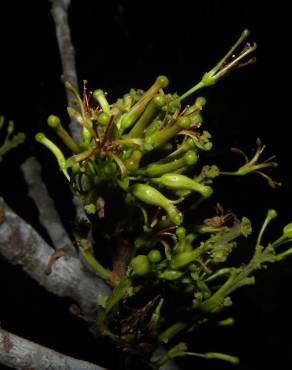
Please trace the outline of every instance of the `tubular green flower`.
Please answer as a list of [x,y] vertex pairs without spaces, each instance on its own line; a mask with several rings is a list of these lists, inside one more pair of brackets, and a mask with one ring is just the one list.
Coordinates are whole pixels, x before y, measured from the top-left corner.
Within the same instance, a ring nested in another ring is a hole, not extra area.
[[202,122],[202,117],[200,113],[197,113],[195,117],[192,117],[192,121],[189,117],[184,116],[180,117],[176,122],[169,126],[145,138],[145,148],[147,151],[148,147],[151,150],[158,147],[162,146],[168,142],[176,135],[181,131],[190,127],[191,124],[198,124]]
[[156,94],[147,106],[141,116],[135,124],[127,136],[132,138],[135,137],[140,137],[143,131],[149,123],[157,111],[164,105],[166,101],[164,96],[161,94]]
[[93,98],[98,102],[104,113],[110,114],[111,108],[110,110],[110,106],[105,96],[104,92],[100,89],[93,91]]
[[138,199],[147,204],[159,207],[164,209],[173,223],[177,225],[181,224],[183,217],[181,212],[171,203],[174,203],[167,198],[156,189],[149,185],[143,184],[133,184],[130,189],[133,195]]
[[59,136],[67,147],[74,153],[79,153],[79,148],[77,144],[69,134],[63,127],[59,118],[60,117],[58,117],[54,115],[50,115],[47,121],[49,126],[53,128],[58,136]]
[[204,197],[209,197],[213,192],[212,188],[209,186],[204,185],[197,182],[184,175],[178,174],[169,173],[163,175],[159,178],[152,179],[152,181],[154,181],[172,189],[179,190],[191,190],[199,193]]
[[165,163],[154,163],[147,166],[146,168],[137,170],[137,174],[143,174],[150,177],[158,176],[171,172],[178,170],[184,167],[188,167],[193,165],[197,162],[198,158],[198,156],[195,151],[189,150],[185,155],[178,159],[175,159],[169,162]]
[[249,59],[248,61],[243,63],[241,62],[244,58],[255,50],[257,46],[255,43],[251,44],[247,43],[241,52],[237,55],[234,54],[236,50],[249,35],[249,30],[245,29],[239,38],[224,57],[218,62],[216,66],[209,71],[204,74],[200,82],[190,89],[179,98],[180,101],[184,99],[198,90],[204,87],[210,86],[215,84],[219,80],[223,77],[229,72],[233,70],[255,62],[256,59],[254,58]]
[[66,166],[66,160],[63,153],[62,152],[53,142],[46,137],[43,133],[40,132],[36,134],[35,139],[39,142],[45,146],[53,153],[56,158],[60,168],[67,179],[69,181],[70,181],[70,177],[67,171]]
[[245,175],[251,173],[256,173],[260,175],[266,179],[271,187],[275,189],[276,185],[280,186],[282,184],[276,182],[269,176],[266,173],[262,172],[263,169],[273,167],[277,167],[277,163],[271,160],[275,158],[273,156],[267,159],[260,163],[259,158],[265,148],[261,143],[260,139],[258,137],[257,142],[258,147],[254,155],[251,159],[248,159],[247,155],[241,150],[237,148],[230,148],[233,152],[241,154],[245,160],[245,164],[236,171],[232,172],[226,172],[221,171],[220,173],[224,175],[229,175],[240,176]]
[[168,85],[168,81],[167,77],[163,76],[159,76],[156,80],[154,84],[147,90],[137,103],[133,106],[129,112],[124,115],[118,125],[118,128],[122,131],[133,125],[136,120],[144,110],[146,106],[148,103],[159,90],[159,89],[164,88]]

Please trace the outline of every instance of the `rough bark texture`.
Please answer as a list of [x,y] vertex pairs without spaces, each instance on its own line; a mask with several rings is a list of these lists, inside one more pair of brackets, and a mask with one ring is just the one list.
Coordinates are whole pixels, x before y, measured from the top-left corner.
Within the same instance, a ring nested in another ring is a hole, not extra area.
[[33,228],[11,210],[6,204],[2,198],[0,198],[0,206],[4,211],[4,217],[0,227],[0,254],[11,264],[18,265],[41,285],[49,291],[59,296],[72,298],[80,306],[82,315],[88,322],[95,321],[95,316],[97,305],[97,298],[99,294],[106,295],[110,294],[110,289],[105,283],[88,271],[79,258],[66,254],[58,259],[54,264],[50,274],[46,274],[47,267],[54,250],[45,242]]
[[0,363],[14,369],[29,370],[46,370],[50,369],[69,370],[105,370],[105,369],[96,365],[67,356],[15,335],[8,332],[0,328]]
[[52,242],[55,249],[61,249],[70,254],[76,255],[76,250],[72,244],[68,234],[62,224],[60,217],[55,208],[54,201],[50,196],[45,185],[42,180],[41,175],[41,167],[37,159],[33,157],[29,157],[22,165],[21,168],[26,182],[29,188],[29,195],[33,200],[37,207],[39,212],[39,220],[46,230]]

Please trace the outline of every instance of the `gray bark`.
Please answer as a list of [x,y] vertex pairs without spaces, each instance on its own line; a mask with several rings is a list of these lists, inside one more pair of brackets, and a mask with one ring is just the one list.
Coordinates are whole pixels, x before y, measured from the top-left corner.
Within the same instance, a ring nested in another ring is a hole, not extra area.
[[25,370],[71,370],[106,370],[101,367],[88,362],[76,359],[57,352],[8,332],[0,328],[0,363],[14,369]]
[[[69,81],[78,91],[78,82],[76,70],[75,57],[75,53],[71,38],[71,35],[68,18],[68,9],[72,0],[51,0],[52,5],[51,10],[52,15],[55,23],[56,29],[56,35],[58,43],[62,66],[63,74],[61,78],[63,83]],[[75,122],[76,121],[71,121],[69,128],[73,138],[78,144],[80,141],[81,133],[80,125]],[[66,90],[68,104],[72,99],[73,97],[70,91]]]
[[98,295],[110,295],[110,288],[103,281],[87,270],[78,257],[67,254],[57,259],[53,266],[50,274],[46,274],[47,267],[54,250],[45,242],[33,228],[11,210],[1,197],[0,199],[0,206],[4,211],[4,218],[0,226],[0,254],[11,264],[18,265],[42,286],[52,293],[62,297],[68,297],[74,300],[81,308],[81,314],[84,319],[90,323],[94,323],[97,306],[97,299]]
[[[68,18],[68,9],[72,0],[51,0],[52,5],[51,12],[55,23],[56,33],[62,66],[63,74],[61,78],[63,82],[68,81],[78,90],[78,81],[76,69],[75,56],[75,52],[71,37],[71,33]],[[77,143],[80,143],[81,137],[81,127],[76,121],[72,120],[69,125],[69,130],[72,136]],[[75,195],[73,200],[78,218],[86,218],[81,202]],[[69,104],[73,97],[71,92],[66,89],[67,101]]]
[[41,167],[37,159],[33,157],[30,157],[22,164],[21,169],[29,189],[29,195],[33,200],[37,207],[39,212],[39,220],[46,230],[55,249],[61,249],[71,254],[76,255],[76,250],[72,244],[71,239],[63,226],[59,215],[56,210],[54,202],[50,196],[45,185],[42,180],[41,175]]

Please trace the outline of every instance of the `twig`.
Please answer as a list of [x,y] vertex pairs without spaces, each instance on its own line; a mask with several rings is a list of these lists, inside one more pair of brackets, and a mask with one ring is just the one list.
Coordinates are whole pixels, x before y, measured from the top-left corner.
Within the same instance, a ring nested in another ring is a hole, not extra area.
[[0,328],[0,364],[11,367],[15,369],[36,369],[40,370],[55,369],[78,370],[82,369],[91,370],[106,370],[101,367],[88,362],[76,359],[60,353],[20,337]]
[[109,295],[110,291],[109,287],[101,280],[86,269],[79,258],[68,254],[56,260],[49,275],[45,273],[54,250],[45,242],[33,228],[11,210],[1,197],[0,200],[0,209],[4,210],[4,214],[0,226],[0,256],[2,256],[11,264],[18,265],[35,280],[49,291],[61,297],[68,297],[77,302],[81,309],[82,317],[91,324],[95,325],[95,318],[97,307],[97,298],[100,294],[105,296]]
[[[72,0],[51,0],[52,6],[51,11],[56,27],[56,33],[62,65],[63,73],[62,78],[63,82],[68,81],[78,90],[78,81],[75,60],[75,53],[71,38],[71,34],[68,19],[68,9]],[[72,136],[77,143],[80,143],[81,135],[81,127],[75,120],[71,120],[69,127],[70,132]],[[73,202],[75,206],[78,218],[86,218],[86,216],[80,201],[75,195],[73,198]],[[66,88],[67,102],[69,104],[73,97],[72,92]]]
[[[75,53],[73,45],[71,39],[71,34],[68,19],[68,9],[72,0],[51,0],[52,5],[51,10],[52,15],[55,23],[56,29],[56,33],[62,65],[63,73],[62,78],[61,76],[63,82],[68,81],[78,90],[78,80],[76,71],[75,58]],[[75,120],[70,122],[69,129],[75,141],[79,144],[81,135],[80,136],[81,129],[79,124]],[[72,100],[73,96],[69,90],[66,90],[68,104]]]
[[50,196],[45,185],[42,180],[41,175],[41,167],[36,158],[30,157],[22,164],[21,169],[29,189],[29,195],[34,201],[38,209],[40,222],[46,230],[56,250],[57,249],[61,249],[71,254],[76,255],[76,251],[66,231],[56,210],[53,199]]

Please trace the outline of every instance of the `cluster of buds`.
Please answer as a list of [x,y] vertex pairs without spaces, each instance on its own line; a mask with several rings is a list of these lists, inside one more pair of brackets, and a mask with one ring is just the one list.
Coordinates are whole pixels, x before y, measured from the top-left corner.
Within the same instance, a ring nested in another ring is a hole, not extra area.
[[[207,199],[214,191],[208,184],[208,178],[201,176],[199,180],[194,175],[190,176],[201,152],[211,149],[210,134],[206,131],[201,132],[202,117],[201,112],[206,102],[205,98],[201,97],[196,98],[193,104],[182,107],[182,100],[201,88],[212,85],[233,69],[243,66],[241,61],[255,49],[256,45],[246,44],[242,52],[235,56],[234,52],[250,33],[246,29],[235,44],[221,61],[211,70],[203,75],[201,81],[183,95],[171,94],[164,91],[169,82],[166,76],[159,76],[146,92],[132,89],[114,103],[109,103],[105,92],[99,89],[88,93],[85,85],[82,97],[68,81],[65,85],[75,97],[76,106],[67,108],[69,117],[81,125],[81,142],[77,143],[64,128],[59,118],[53,115],[48,118],[48,123],[72,153],[67,159],[60,148],[42,133],[36,134],[36,139],[50,149],[57,159],[60,168],[69,181],[74,192],[84,200],[86,210],[91,213],[97,212],[100,199],[107,203],[102,190],[105,187],[122,189],[127,200],[138,205],[144,213],[150,208],[155,214],[157,207],[164,210],[164,223],[179,225],[183,222],[183,216],[177,205],[194,193],[202,200]],[[167,192],[166,196],[163,189]]]
[[[246,44],[241,52],[235,54],[238,48],[250,33],[246,29],[234,45],[213,69],[205,73],[197,84],[182,95],[165,92],[169,82],[167,77],[159,75],[147,91],[132,89],[114,103],[109,103],[107,94],[100,89],[88,93],[85,84],[82,97],[68,81],[65,85],[75,97],[74,105],[67,108],[68,116],[81,126],[80,140],[75,140],[66,130],[57,116],[51,115],[48,119],[48,125],[54,129],[71,153],[67,158],[61,149],[43,133],[38,133],[35,138],[53,152],[58,162],[60,169],[70,183],[72,191],[84,201],[84,207],[91,220],[108,219],[106,207],[117,194],[125,207],[140,212],[140,217],[133,217],[133,212],[123,214],[124,222],[111,230],[107,236],[112,241],[119,230],[124,229],[116,239],[124,247],[130,246],[131,250],[123,270],[120,261],[112,261],[113,271],[106,269],[99,263],[90,249],[86,238],[79,237],[78,245],[82,255],[98,276],[110,282],[114,287],[111,297],[99,297],[99,308],[97,323],[101,333],[110,337],[125,350],[133,347],[149,354],[153,344],[166,343],[183,330],[193,331],[199,324],[196,320],[199,315],[216,312],[231,303],[230,294],[239,287],[254,283],[254,277],[250,275],[264,263],[279,260],[291,253],[290,249],[283,254],[276,255],[275,247],[291,239],[290,223],[284,230],[282,236],[264,250],[260,244],[264,228],[260,233],[254,256],[248,265],[239,267],[221,267],[236,245],[237,238],[251,234],[250,221],[244,217],[240,220],[231,212],[202,221],[198,218],[195,225],[185,216],[213,194],[212,180],[219,175],[244,175],[255,172],[265,177],[271,185],[276,184],[261,170],[277,165],[269,159],[262,163],[257,162],[263,149],[260,143],[255,155],[249,160],[243,153],[247,163],[234,172],[224,172],[214,165],[208,165],[196,172],[197,163],[202,152],[212,149],[209,132],[202,130],[202,111],[207,101],[200,95],[190,105],[182,106],[182,101],[202,88],[213,85],[232,70],[254,62],[255,58],[244,61],[256,48],[256,44]],[[170,358],[189,354],[207,358],[218,358],[237,364],[237,358],[217,353],[200,354],[187,352],[185,345],[178,344],[161,357],[151,368],[157,368]],[[123,319],[115,320],[114,308],[128,307],[133,303],[136,292],[143,307],[133,306],[130,314]],[[169,297],[166,291],[183,302],[172,309],[170,319],[164,315],[164,308]],[[131,227],[138,219],[142,222],[143,227]],[[184,318],[173,322],[177,314]],[[264,225],[269,222],[270,213]]]

